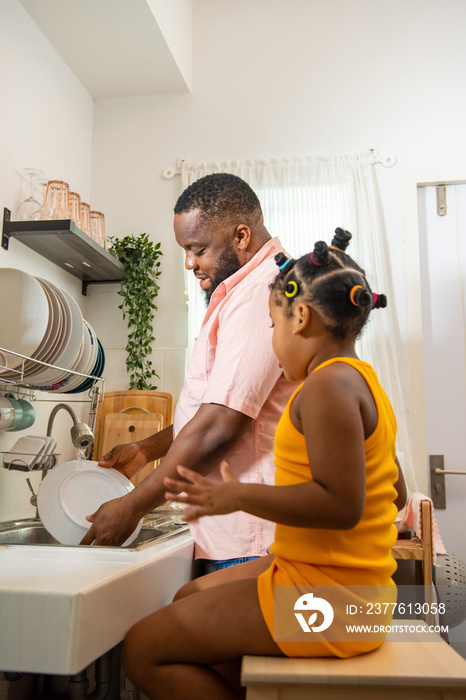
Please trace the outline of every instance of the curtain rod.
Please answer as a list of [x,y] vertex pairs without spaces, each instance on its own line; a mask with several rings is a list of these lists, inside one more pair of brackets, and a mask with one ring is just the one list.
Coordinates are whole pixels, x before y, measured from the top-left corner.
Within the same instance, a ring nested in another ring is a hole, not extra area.
[[176,176],[181,174],[181,168],[184,161],[185,163],[185,159],[177,159],[175,163],[175,167],[173,168],[168,168],[162,171],[162,177],[165,179],[171,179]]
[[[371,163],[375,165],[379,164],[386,168],[393,167],[397,162],[397,157],[394,155],[380,155],[378,147],[367,148],[365,152],[370,158]],[[176,160],[174,168],[168,168],[162,171],[162,177],[165,179],[171,179],[176,176],[181,174],[182,164],[187,160],[180,158]]]

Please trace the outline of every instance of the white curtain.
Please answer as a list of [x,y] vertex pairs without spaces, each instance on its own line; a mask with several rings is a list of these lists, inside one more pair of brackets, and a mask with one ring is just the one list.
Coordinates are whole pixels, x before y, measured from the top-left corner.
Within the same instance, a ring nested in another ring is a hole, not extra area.
[[[335,228],[341,227],[352,232],[353,237],[347,252],[366,270],[369,283],[375,292],[387,294],[387,308],[373,312],[358,344],[358,355],[373,365],[391,401],[397,418],[398,430],[398,457],[403,468],[410,493],[417,490],[412,460],[406,415],[398,369],[399,363],[396,340],[399,334],[393,299],[387,240],[379,204],[375,168],[369,154],[342,155],[272,160],[254,160],[195,164],[184,161],[181,166],[182,185],[183,189],[201,177],[216,172],[227,172],[240,176],[255,190],[261,203],[266,227],[272,236],[278,236],[286,250],[295,258],[310,251],[317,240],[331,241]],[[192,273],[186,273],[189,313],[189,340],[188,357],[205,312],[205,302]]]

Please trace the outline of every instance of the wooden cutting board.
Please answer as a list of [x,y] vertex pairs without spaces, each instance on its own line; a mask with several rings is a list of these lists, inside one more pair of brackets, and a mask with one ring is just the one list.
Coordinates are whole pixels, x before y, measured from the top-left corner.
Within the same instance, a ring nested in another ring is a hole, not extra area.
[[106,392],[98,403],[95,430],[95,437],[93,458],[97,459],[105,452],[103,445],[105,418],[110,414],[129,414],[138,416],[152,414],[161,414],[163,418],[163,428],[167,427],[173,423],[173,396],[169,393],[145,390],[128,390],[124,391]]
[[[144,439],[163,429],[164,420],[162,415],[158,413],[140,413],[136,414],[122,413],[110,413],[105,416],[103,427],[101,444],[100,449],[100,456],[104,454],[118,444],[126,444]],[[155,466],[155,462],[150,462],[130,479],[134,485],[140,483],[147,475],[151,473]]]

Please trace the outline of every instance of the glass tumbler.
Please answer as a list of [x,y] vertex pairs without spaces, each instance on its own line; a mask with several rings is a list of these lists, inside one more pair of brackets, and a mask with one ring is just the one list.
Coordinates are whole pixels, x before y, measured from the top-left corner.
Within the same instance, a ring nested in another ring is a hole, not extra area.
[[90,204],[83,202],[81,202],[80,209],[80,217],[81,223],[80,227],[83,232],[89,235],[91,234],[90,217]]
[[56,219],[65,220],[70,218],[69,209],[69,186],[67,182],[56,180],[50,180],[47,184],[43,207],[41,210],[41,220],[47,220]]
[[95,211],[91,210],[90,214],[91,228],[91,236],[93,240],[104,248],[106,248],[105,232],[105,221],[103,212]]
[[81,225],[81,199],[79,194],[75,192],[69,192],[69,218],[75,222],[78,227],[82,226]]

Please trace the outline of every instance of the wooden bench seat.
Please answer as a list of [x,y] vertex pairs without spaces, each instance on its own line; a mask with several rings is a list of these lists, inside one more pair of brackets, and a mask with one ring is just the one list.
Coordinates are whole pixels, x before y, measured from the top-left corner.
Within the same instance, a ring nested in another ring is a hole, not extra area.
[[[256,656],[243,656],[241,680],[247,691],[246,700],[350,700],[466,700],[466,661],[434,632],[390,632],[384,644],[374,652],[348,659],[324,658],[309,659]],[[398,620],[392,624],[423,626],[428,627],[422,620]]]

